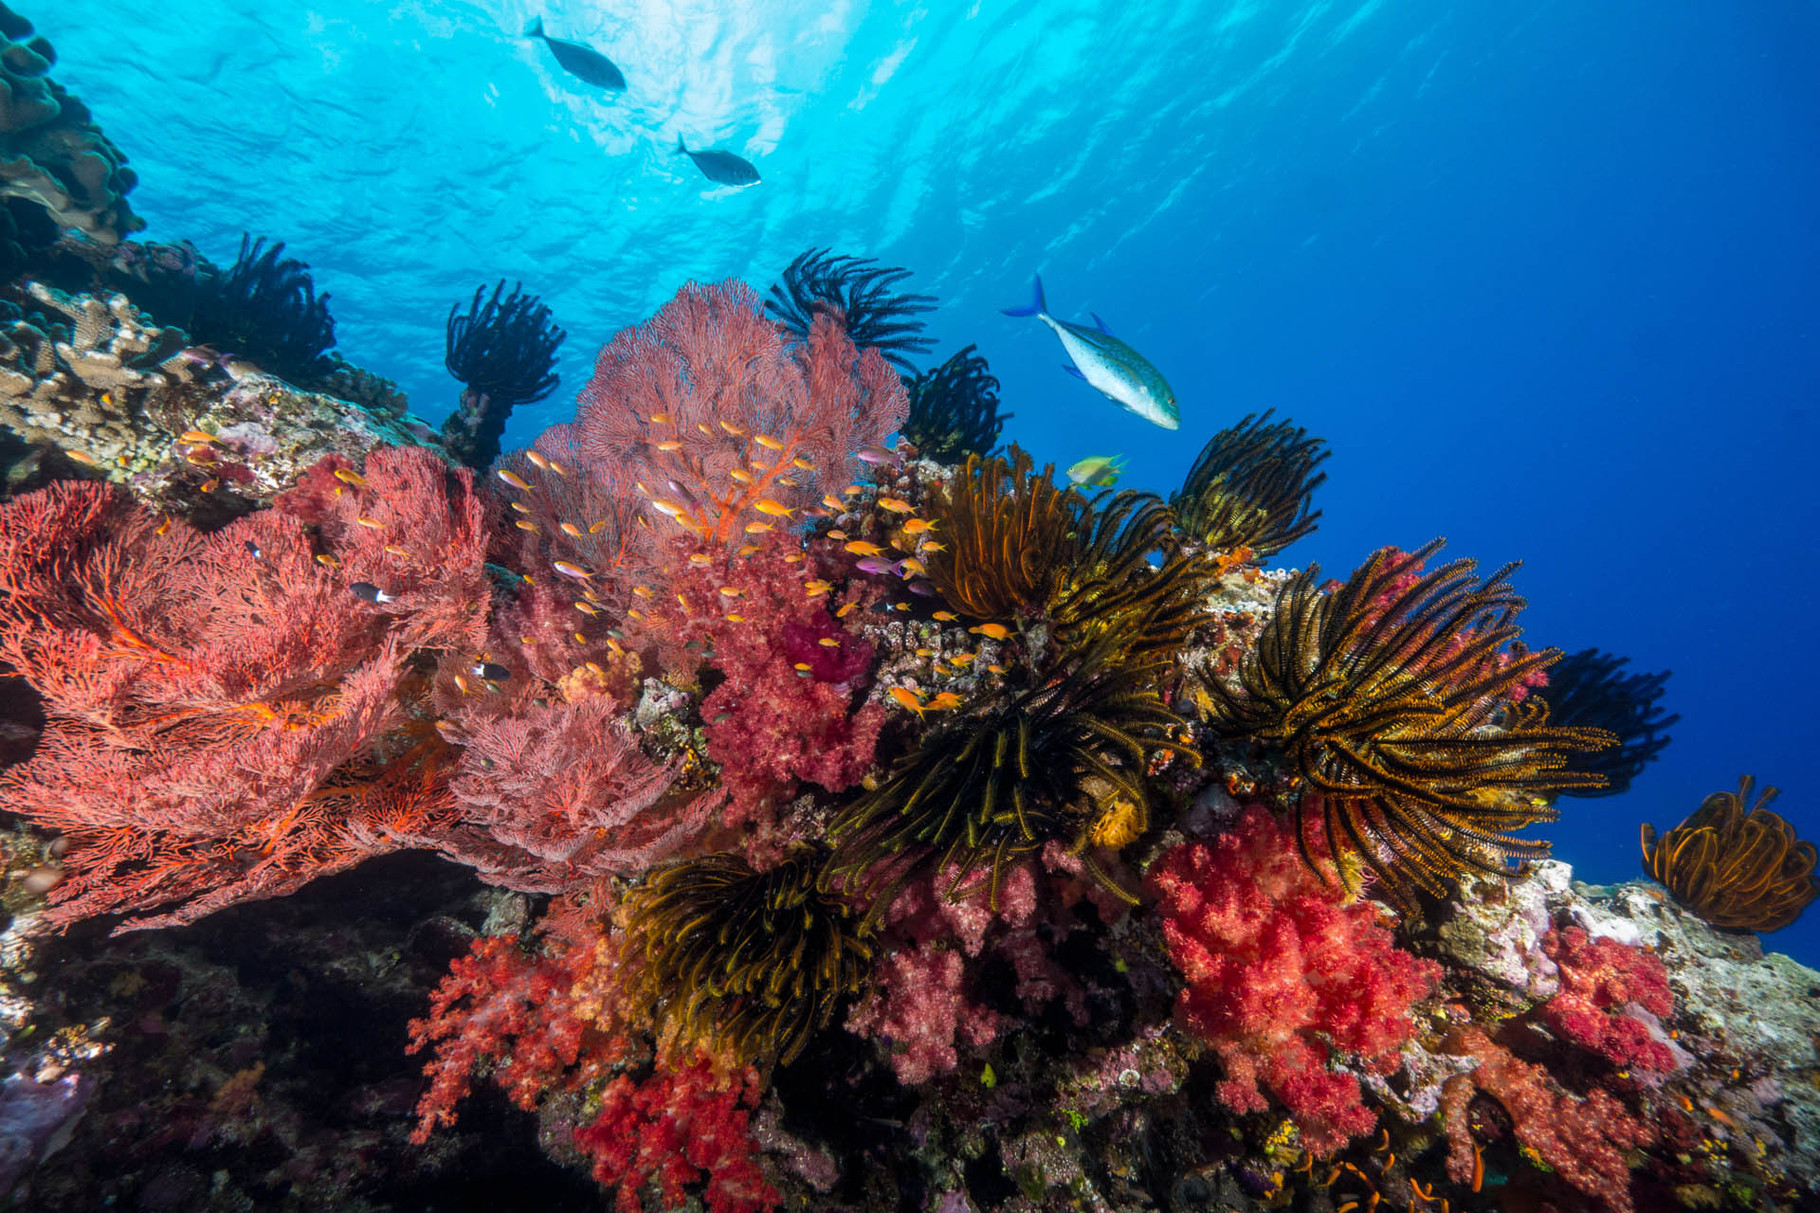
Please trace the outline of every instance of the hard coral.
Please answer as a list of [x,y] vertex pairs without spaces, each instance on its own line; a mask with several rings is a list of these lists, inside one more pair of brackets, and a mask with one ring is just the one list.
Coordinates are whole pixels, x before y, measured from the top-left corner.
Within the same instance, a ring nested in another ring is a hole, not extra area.
[[125,197],[137,181],[124,155],[104,137],[84,104],[45,75],[56,57],[47,39],[34,37],[31,23],[4,5],[0,9],[0,146],[0,269],[8,279],[27,269],[65,230],[75,230],[99,245],[112,245],[145,225],[133,212]]
[[1608,744],[1612,738],[1598,729],[1552,725],[1542,704],[1516,701],[1558,653],[1506,648],[1519,633],[1514,619],[1523,602],[1508,586],[1511,565],[1480,584],[1471,561],[1456,561],[1418,577],[1420,562],[1440,547],[1438,541],[1409,555],[1381,551],[1332,592],[1321,591],[1316,567],[1284,582],[1258,641],[1240,666],[1237,691],[1216,677],[1206,677],[1211,723],[1223,734],[1255,738],[1281,747],[1319,799],[1329,851],[1338,859],[1343,849],[1368,867],[1406,910],[1414,910],[1417,891],[1440,895],[1462,870],[1507,873],[1511,857],[1524,861],[1546,855],[1547,845],[1510,832],[1557,815],[1542,798],[1564,789],[1595,785],[1599,777],[1567,768],[1570,754]]
[[[1148,875],[1149,890],[1159,899],[1165,942],[1186,983],[1177,1005],[1183,1025],[1215,1049],[1227,1068],[1219,1096],[1236,1111],[1263,1111],[1269,1090],[1292,1116],[1309,1151],[1325,1155],[1372,1128],[1376,1117],[1363,1103],[1357,1078],[1330,1069],[1343,1056],[1383,1074],[1395,1065],[1400,1047],[1414,1034],[1409,1009],[1428,993],[1440,974],[1439,966],[1399,950],[1370,902],[1347,902],[1300,861],[1289,833],[1255,805],[1243,813],[1233,830],[1209,844],[1186,842],[1165,853]],[[1303,844],[1319,853],[1322,844],[1316,836]]]
[[1677,901],[1721,929],[1773,931],[1792,923],[1820,891],[1820,881],[1815,875],[1818,851],[1813,843],[1798,840],[1791,825],[1765,807],[1778,793],[1769,787],[1751,804],[1753,777],[1743,777],[1738,793],[1716,793],[1706,798],[1696,812],[1659,839],[1652,825],[1641,826],[1645,872],[1666,886]]
[[1561,990],[1541,1008],[1546,1023],[1560,1035],[1600,1054],[1615,1065],[1667,1073],[1675,1068],[1675,1057],[1666,1043],[1653,1039],[1646,1023],[1625,1013],[1631,1007],[1664,1019],[1673,1012],[1673,999],[1662,960],[1639,949],[1606,937],[1590,939],[1580,927],[1552,932],[1542,940],[1543,951],[1559,967]]

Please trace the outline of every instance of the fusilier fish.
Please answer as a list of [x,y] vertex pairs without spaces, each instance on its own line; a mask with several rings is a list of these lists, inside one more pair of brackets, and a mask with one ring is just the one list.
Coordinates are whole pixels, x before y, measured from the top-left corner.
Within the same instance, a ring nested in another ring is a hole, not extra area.
[[1063,368],[1090,384],[1111,400],[1140,417],[1171,431],[1180,427],[1175,394],[1161,374],[1144,357],[1107,331],[1104,322],[1095,317],[1097,328],[1057,320],[1048,313],[1040,276],[1035,278],[1034,299],[1027,307],[1002,309],[1004,315],[1016,317],[1036,317],[1056,332],[1073,364]]

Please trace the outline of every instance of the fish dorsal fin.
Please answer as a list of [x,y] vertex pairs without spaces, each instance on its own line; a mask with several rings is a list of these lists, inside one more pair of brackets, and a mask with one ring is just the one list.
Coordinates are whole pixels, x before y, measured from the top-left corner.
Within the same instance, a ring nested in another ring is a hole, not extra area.
[[1110,336],[1114,335],[1104,321],[1097,313],[1089,312],[1090,317],[1094,320],[1096,326],[1101,333]]

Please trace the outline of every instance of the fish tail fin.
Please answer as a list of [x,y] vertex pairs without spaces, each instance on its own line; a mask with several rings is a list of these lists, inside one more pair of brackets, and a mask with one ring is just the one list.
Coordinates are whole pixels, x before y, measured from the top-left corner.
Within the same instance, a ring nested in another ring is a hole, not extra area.
[[1015,317],[1032,317],[1047,312],[1047,308],[1040,275],[1035,275],[1034,280],[1034,297],[1032,303],[1023,307],[1001,309],[1003,315]]
[[544,37],[543,19],[540,15],[535,17],[525,26],[522,36],[529,38]]

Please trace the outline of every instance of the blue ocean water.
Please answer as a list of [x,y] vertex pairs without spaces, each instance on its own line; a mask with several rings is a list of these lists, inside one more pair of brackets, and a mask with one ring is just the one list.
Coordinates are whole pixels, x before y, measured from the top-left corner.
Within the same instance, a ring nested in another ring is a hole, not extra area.
[[[1809,837],[1820,836],[1815,544],[1820,518],[1808,472],[1820,430],[1820,157],[1815,154],[1820,10],[1802,0],[1737,5],[1675,0],[1444,6],[1397,0],[1128,4],[1100,0],[946,3],[396,3],[170,0],[130,23],[90,0],[29,10],[61,55],[57,78],[86,100],[142,177],[133,201],[156,239],[188,238],[225,263],[245,229],[283,239],[331,293],[345,357],[398,380],[420,414],[440,420],[460,390],[441,370],[444,315],[484,279],[524,279],[570,332],[558,394],[513,418],[509,442],[568,416],[595,349],[689,281],[741,277],[763,289],[799,250],[824,245],[915,269],[914,287],[941,296],[936,358],[977,341],[1016,415],[1005,436],[1062,465],[1089,454],[1129,455],[1128,485],[1173,489],[1209,434],[1272,406],[1332,443],[1320,531],[1284,555],[1341,575],[1383,543],[1413,547],[1437,535],[1490,568],[1519,557],[1530,641],[1572,650],[1597,645],[1673,673],[1668,706],[1684,717],[1666,754],[1621,798],[1564,801],[1556,852],[1597,882],[1636,874],[1638,822],[1669,826],[1747,771],[1785,789],[1778,808]],[[1042,271],[1058,315],[1098,313],[1172,379],[1184,425],[1170,434],[1123,413],[1059,370],[1060,349],[1041,326],[1000,316]],[[539,14],[552,35],[586,41],[614,58],[630,85],[617,97],[578,87],[522,29]],[[712,185],[672,150],[678,137],[748,156],[765,179],[746,191]],[[1770,939],[1770,945],[1820,963],[1820,913]]]

